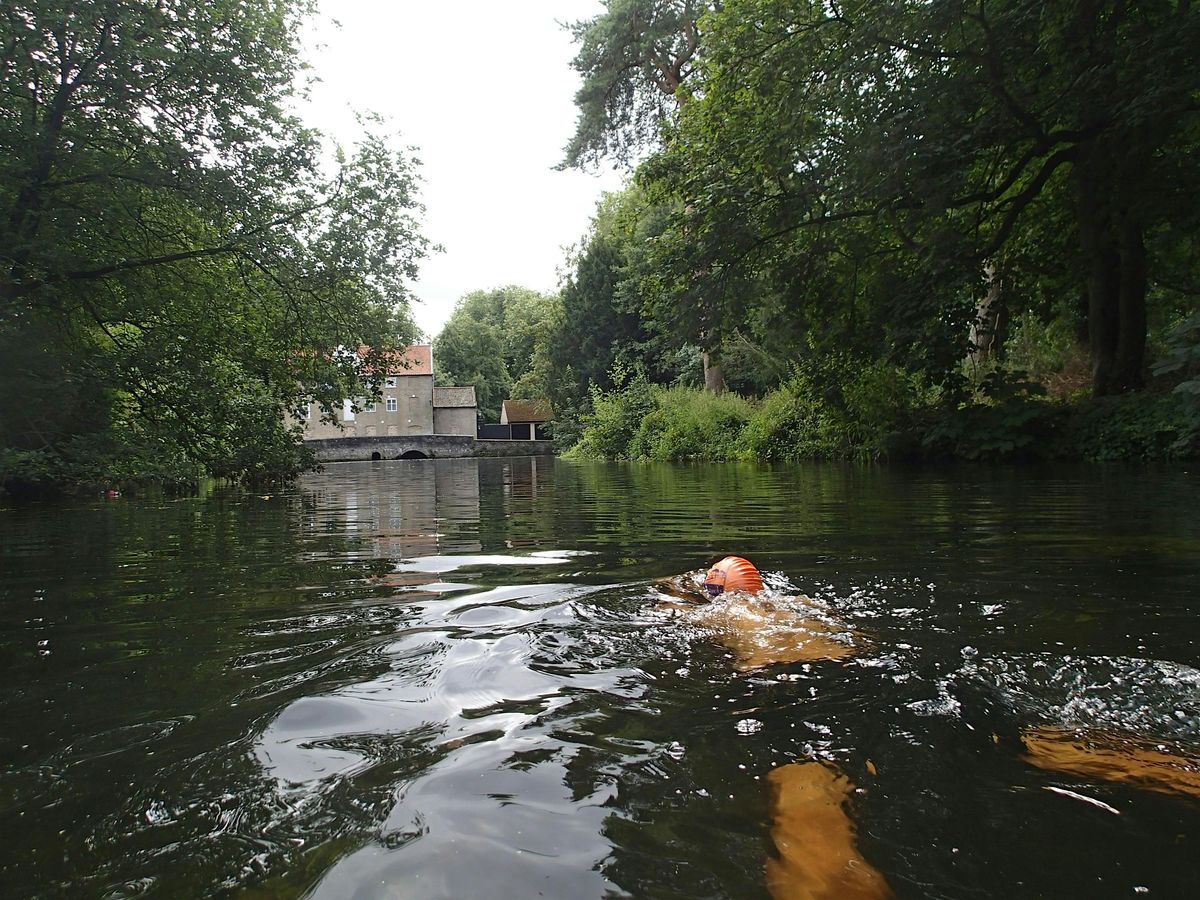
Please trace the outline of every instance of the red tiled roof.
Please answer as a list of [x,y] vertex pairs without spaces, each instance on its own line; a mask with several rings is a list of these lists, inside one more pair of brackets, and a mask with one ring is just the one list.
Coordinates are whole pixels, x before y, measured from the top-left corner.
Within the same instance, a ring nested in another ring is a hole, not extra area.
[[[386,355],[386,375],[420,375],[431,376],[433,372],[431,344],[418,344],[409,346],[400,351],[394,352]],[[357,354],[360,359],[366,358],[371,351],[371,347],[361,346],[357,349]]]
[[539,423],[549,421],[552,417],[552,411],[548,400],[540,399],[536,400],[505,400],[502,405],[501,424],[524,423]]
[[408,346],[404,351],[389,355],[388,375],[433,375],[432,348],[428,343]]

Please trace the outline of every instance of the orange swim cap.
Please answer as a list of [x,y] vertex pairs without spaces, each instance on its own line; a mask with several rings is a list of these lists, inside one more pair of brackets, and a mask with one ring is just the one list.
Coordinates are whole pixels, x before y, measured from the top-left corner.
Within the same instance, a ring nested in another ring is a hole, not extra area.
[[729,556],[714,564],[705,577],[705,588],[712,597],[726,591],[744,591],[750,593],[756,593],[763,590],[764,586],[758,571],[752,563],[741,557]]

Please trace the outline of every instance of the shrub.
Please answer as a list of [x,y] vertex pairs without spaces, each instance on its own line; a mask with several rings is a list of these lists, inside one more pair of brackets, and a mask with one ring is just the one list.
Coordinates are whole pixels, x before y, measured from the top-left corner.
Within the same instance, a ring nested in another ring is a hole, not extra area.
[[789,380],[757,404],[732,393],[713,395],[696,388],[655,386],[639,376],[622,389],[604,393],[592,390],[593,410],[583,418],[583,434],[572,454],[593,458],[673,460],[690,459],[722,460],[739,459],[790,461],[825,458],[874,457],[910,452],[977,460],[1053,457],[1095,460],[1159,460],[1200,455],[1200,402],[1186,389],[1166,394],[1137,394],[1075,402],[1047,401],[1045,388],[1022,375],[996,366],[980,379],[975,393],[965,402],[937,406],[916,377],[879,361],[864,362],[836,354],[796,365]]
[[830,354],[794,365],[792,375],[782,387],[766,397],[747,427],[743,443],[743,457],[782,460],[882,456],[900,444],[899,435],[908,428],[919,398],[919,381],[913,376],[882,361],[867,361],[843,354]]
[[643,419],[656,407],[651,386],[644,376],[638,376],[623,389],[602,392],[593,384],[591,393],[592,411],[582,417],[583,428],[580,441],[571,452],[582,457],[613,459],[631,458],[628,452],[630,442],[641,426]]
[[1156,361],[1152,368],[1154,375],[1161,377],[1167,376],[1176,378],[1175,391],[1200,397],[1200,311],[1189,316],[1168,329],[1164,337],[1165,353],[1163,357]]
[[194,486],[203,473],[202,467],[182,457],[173,445],[160,445],[115,437],[110,431],[67,439],[51,450],[25,450],[0,447],[0,488],[9,494],[27,496],[88,489],[115,488],[127,491],[152,485],[176,488]]
[[833,418],[804,379],[795,377],[767,396],[750,420],[743,436],[741,454],[744,458],[785,461],[816,457],[833,456],[837,454],[838,444]]
[[644,417],[628,449],[630,458],[673,460],[692,458],[712,460],[725,460],[737,458],[743,429],[751,417],[752,409],[748,401],[733,393],[715,395],[693,387],[653,388],[654,408]]
[[1074,364],[1079,354],[1078,342],[1069,319],[1064,316],[1057,316],[1046,322],[1031,312],[1015,316],[1004,345],[1005,354],[1004,367],[1010,371],[1027,373],[1031,379],[1044,384]]
[[623,389],[604,393],[593,390],[593,411],[584,417],[584,428],[580,442],[571,451],[573,455],[596,458],[674,460],[693,458],[720,460],[737,458],[741,431],[753,412],[749,402],[734,394],[713,395],[697,388],[653,386],[640,376]]
[[1155,395],[1142,393],[1092,399],[1078,405],[1067,420],[1065,440],[1072,455],[1095,461],[1123,460],[1144,461],[1194,457],[1200,454],[1200,415],[1190,397],[1183,393]]
[[1026,379],[1022,373],[1009,373],[997,368],[981,380],[977,394],[967,402],[937,411],[922,433],[921,443],[932,455],[955,456],[971,460],[1050,455],[1052,451],[1052,438],[1059,411],[1057,407],[1042,400],[1046,389]]

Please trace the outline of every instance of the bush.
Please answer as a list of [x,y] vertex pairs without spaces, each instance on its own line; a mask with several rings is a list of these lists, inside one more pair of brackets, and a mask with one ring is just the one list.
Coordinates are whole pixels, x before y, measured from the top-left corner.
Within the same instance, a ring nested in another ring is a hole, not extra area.
[[954,407],[937,410],[922,433],[921,444],[933,456],[953,456],[973,460],[1052,455],[1053,450],[1053,433],[1060,409],[1042,400],[1046,389],[1024,378],[1022,373],[1010,373],[995,368],[981,381],[977,394],[968,401]]
[[885,455],[901,444],[901,436],[909,427],[920,396],[917,378],[882,361],[865,361],[846,355],[834,354],[808,360],[793,367],[793,375],[781,388],[766,397],[747,427],[743,442],[743,455],[748,458],[787,460],[821,458],[874,457]]
[[616,459],[631,458],[628,450],[630,442],[641,426],[643,419],[656,407],[651,386],[644,376],[638,376],[623,389],[603,393],[593,384],[591,394],[593,411],[582,417],[583,428],[580,442],[572,449],[572,454],[590,458]]
[[652,385],[639,376],[625,388],[605,393],[593,390],[593,411],[583,418],[584,426],[581,440],[571,451],[572,455],[594,458],[674,460],[693,458],[717,460],[737,458],[741,431],[753,412],[748,401],[734,394],[712,395],[699,389],[682,387],[669,388]]
[[1127,460],[1146,461],[1197,457],[1200,453],[1200,411],[1185,393],[1154,395],[1142,393],[1092,399],[1078,405],[1067,420],[1064,439],[1071,454],[1093,461]]
[[22,493],[52,482],[59,463],[55,456],[43,450],[22,450],[0,446],[0,488],[8,492]]
[[783,461],[836,455],[840,443],[833,417],[802,378],[797,377],[790,380],[779,389],[766,397],[749,422],[742,441],[741,454],[744,458]]
[[1015,316],[1004,345],[1005,356],[1004,367],[1010,371],[1027,373],[1034,380],[1045,383],[1073,365],[1078,357],[1079,349],[1075,333],[1068,318],[1064,316],[1057,316],[1046,322],[1030,312]]
[[752,408],[748,401],[733,393],[715,395],[696,388],[653,388],[654,409],[644,417],[627,450],[631,458],[666,460],[694,459],[725,460],[738,458],[742,432],[752,413]]
[[1200,454],[1200,404],[1187,389],[1165,394],[1142,393],[1070,403],[1045,399],[1045,388],[1020,374],[995,367],[982,378],[969,401],[938,406],[916,377],[881,362],[861,362],[847,356],[829,356],[795,366],[788,381],[757,404],[732,393],[713,395],[696,388],[655,386],[640,376],[622,390],[592,393],[593,411],[584,416],[582,438],[570,453],[585,457],[634,460],[741,459],[780,461],[897,455],[905,453],[990,461],[1030,458],[1143,461],[1194,457]]
[[866,362],[835,354],[794,367],[791,379],[757,405],[733,393],[714,395],[695,388],[653,386],[640,376],[624,389],[605,393],[593,391],[593,412],[585,417],[582,438],[571,452],[584,457],[669,460],[690,459],[724,460],[733,459],[789,460],[881,455],[897,444],[897,437],[911,420],[917,392],[913,377],[881,362]]
[[204,473],[201,466],[180,456],[174,447],[119,439],[108,431],[65,439],[52,449],[26,450],[0,447],[0,489],[9,494],[25,496],[94,489],[114,488],[127,491],[152,485],[170,487],[193,487]]
[[1175,392],[1200,398],[1200,312],[1196,312],[1168,329],[1164,337],[1165,355],[1154,363],[1152,370],[1156,377],[1173,379]]

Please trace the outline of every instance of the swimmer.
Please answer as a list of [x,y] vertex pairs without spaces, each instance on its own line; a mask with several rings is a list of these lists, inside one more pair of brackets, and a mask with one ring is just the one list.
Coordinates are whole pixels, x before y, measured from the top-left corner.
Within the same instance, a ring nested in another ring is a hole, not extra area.
[[[780,766],[769,773],[771,835],[777,854],[766,865],[766,885],[774,900],[817,900],[821,898],[853,898],[857,900],[883,900],[894,896],[884,876],[862,857],[856,846],[854,821],[848,808],[856,786],[832,763],[811,761]],[[807,597],[772,598],[754,565],[742,557],[726,557],[707,569],[654,582],[659,592],[685,602],[662,604],[674,614],[689,618],[736,654],[739,670],[750,671],[772,665],[825,660],[838,661],[854,654],[857,636],[851,629],[837,627],[836,621]],[[1021,760],[1040,769],[1097,781],[1122,783],[1159,793],[1200,799],[1200,760],[1186,749],[1134,735],[1074,731],[1045,725],[1020,729]]]
[[845,659],[853,654],[855,633],[839,623],[810,599],[802,595],[789,598],[775,596],[766,590],[758,570],[752,563],[742,557],[726,556],[706,571],[701,570],[657,581],[654,587],[661,593],[686,602],[663,604],[663,608],[684,617],[706,631],[735,653],[738,670],[749,671],[777,664]]
[[764,585],[758,571],[751,562],[741,557],[727,556],[716,563],[709,569],[658,580],[654,584],[659,591],[690,602],[700,603],[712,600],[727,592],[735,592],[756,595],[764,591]]
[[[774,900],[885,900],[894,896],[884,876],[861,856],[855,842],[856,827],[848,809],[855,788],[846,775],[829,763],[810,761],[779,766],[766,777],[770,788],[771,837],[777,852],[766,863],[766,885]],[[735,653],[739,670],[749,671],[777,664],[843,659],[854,653],[853,632],[837,624],[807,597],[782,598],[770,596],[755,566],[742,557],[728,556],[708,569],[656,581],[657,591],[686,602],[663,604],[675,614],[687,617]]]
[[1084,732],[1049,726],[1040,726],[1022,731],[1020,738],[1024,751],[1021,757],[1025,762],[1042,769],[1095,781],[1123,783],[1151,792],[1200,798],[1200,760],[1175,742],[1153,741],[1136,735],[1094,731]]

